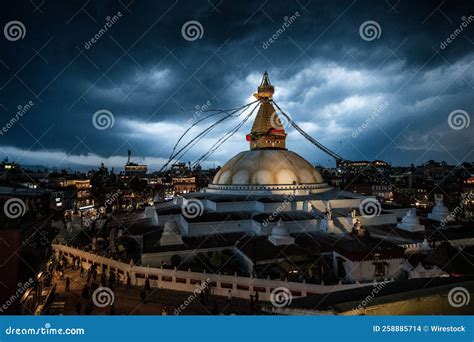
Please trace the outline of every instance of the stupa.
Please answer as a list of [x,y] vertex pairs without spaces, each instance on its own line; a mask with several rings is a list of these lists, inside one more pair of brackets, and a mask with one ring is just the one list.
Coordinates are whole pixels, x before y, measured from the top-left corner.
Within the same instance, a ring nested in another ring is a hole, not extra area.
[[402,219],[401,223],[397,223],[397,228],[412,232],[422,231],[426,230],[425,229],[424,225],[421,225],[419,219],[416,215],[416,208],[413,208],[408,210],[406,214]]
[[[403,248],[372,239],[368,232],[368,227],[390,225],[394,227],[397,223],[397,214],[382,210],[378,216],[365,219],[357,209],[365,196],[329,186],[315,167],[303,157],[288,148],[290,137],[278,114],[286,116],[272,100],[276,92],[266,72],[254,96],[258,99],[258,110],[251,129],[246,138],[248,149],[232,157],[223,166],[206,188],[179,196],[173,201],[154,204],[159,229],[143,238],[142,262],[152,265],[169,264],[173,255],[179,255],[183,260],[199,263],[202,256],[212,252],[232,253],[239,262],[241,269],[248,273],[263,276],[277,272],[286,276],[295,277],[307,272],[315,275],[314,260],[323,260],[331,256],[335,274],[339,274],[338,267],[346,269],[350,277],[341,275],[341,280],[352,282],[372,280],[375,272],[374,259],[383,266],[384,274],[395,276],[399,271],[398,263],[403,262]],[[295,273],[295,263],[305,272]]]
[[178,224],[175,219],[171,218],[165,223],[161,238],[159,242],[160,246],[178,245],[183,244],[183,242],[181,236],[180,228]]
[[288,229],[280,219],[277,224],[272,230],[271,234],[268,238],[270,242],[271,242],[276,246],[293,244],[295,240],[290,234]]
[[[351,208],[358,208],[364,196],[343,190],[335,189],[327,184],[317,169],[303,157],[287,148],[288,134],[276,110],[273,101],[275,87],[271,84],[269,75],[265,72],[254,96],[259,100],[259,107],[250,132],[246,137],[250,149],[238,153],[225,163],[207,187],[198,192],[186,194],[173,203],[157,203],[158,225],[163,227],[171,214],[179,226],[183,238],[230,233],[240,233],[271,236],[272,243],[281,244],[292,243],[293,239],[288,234],[317,231],[338,234],[351,233],[354,221],[363,219],[353,211],[348,222]],[[364,226],[371,224],[397,224],[395,214],[383,212],[369,222],[364,218]]]
[[448,208],[444,205],[444,203],[442,199],[438,199],[440,200],[437,200],[435,205],[432,210],[431,213],[428,214],[428,218],[440,222],[452,221],[454,220],[450,217]]
[[246,135],[250,150],[241,152],[229,160],[216,175],[206,191],[214,193],[246,193],[250,191],[261,194],[298,194],[302,195],[324,191],[329,188],[318,171],[306,160],[298,154],[286,148],[286,140],[287,134],[278,114],[272,104],[272,100],[275,89],[271,83],[267,72],[265,72],[263,78],[255,96],[261,103],[250,133]]

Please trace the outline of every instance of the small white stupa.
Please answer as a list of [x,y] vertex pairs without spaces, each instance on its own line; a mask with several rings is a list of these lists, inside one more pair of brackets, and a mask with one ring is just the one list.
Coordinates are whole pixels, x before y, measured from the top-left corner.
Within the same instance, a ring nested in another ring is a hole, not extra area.
[[444,203],[442,199],[436,201],[436,205],[433,207],[432,212],[428,214],[428,218],[437,221],[441,222],[442,221],[447,222],[445,221],[450,221],[454,220],[450,217],[448,208],[444,205]]
[[160,241],[160,245],[162,246],[175,245],[183,244],[180,228],[178,223],[172,218],[170,218],[170,219],[166,221]]
[[271,242],[276,246],[286,245],[293,244],[295,240],[289,233],[288,229],[282,221],[280,220],[277,224],[272,230],[271,234],[268,238],[270,242]]
[[433,249],[431,248],[429,243],[426,238],[425,238],[421,244],[420,245],[420,251],[429,251]]
[[408,278],[410,279],[419,278],[429,278],[442,277],[446,277],[450,276],[446,272],[435,266],[432,267],[427,269],[420,262],[409,274]]
[[405,216],[402,219],[401,223],[397,223],[397,228],[412,232],[423,231],[425,230],[425,226],[420,224],[419,219],[416,215],[416,208],[411,208],[413,209],[409,209]]

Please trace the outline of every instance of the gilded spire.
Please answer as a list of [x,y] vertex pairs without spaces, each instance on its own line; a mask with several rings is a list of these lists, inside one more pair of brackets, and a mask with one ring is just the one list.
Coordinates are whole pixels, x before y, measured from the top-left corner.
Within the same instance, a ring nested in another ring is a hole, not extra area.
[[254,95],[256,98],[261,100],[264,99],[271,99],[274,93],[274,87],[275,86],[271,85],[267,71],[265,71],[260,85],[258,88],[258,91]]
[[250,149],[285,149],[286,147],[285,140],[287,135],[281,123],[280,119],[271,102],[274,91],[274,87],[270,82],[268,74],[265,70],[261,83],[254,95],[260,102],[260,106],[252,127],[251,133],[247,135],[247,141],[250,141]]

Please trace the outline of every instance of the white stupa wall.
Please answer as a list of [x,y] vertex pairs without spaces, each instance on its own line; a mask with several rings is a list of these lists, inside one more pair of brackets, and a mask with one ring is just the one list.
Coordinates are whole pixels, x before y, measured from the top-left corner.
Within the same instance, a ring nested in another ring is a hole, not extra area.
[[188,222],[183,219],[184,223],[182,225],[184,229],[187,236],[198,236],[216,234],[232,233],[241,232],[246,232],[251,233],[253,229],[252,228],[252,220],[240,220],[236,221],[228,220],[224,222]]
[[367,218],[363,216],[356,216],[356,218],[360,221],[362,225],[378,225],[393,224],[397,224],[397,214],[393,214],[389,213],[391,214],[381,214],[377,216],[371,218]]
[[157,217],[157,224],[158,226],[162,226],[171,218],[172,218],[181,224],[181,213],[173,215],[162,215],[158,214]]
[[[303,232],[313,232],[321,230],[321,224],[320,220],[313,219],[315,220],[288,221],[283,222],[291,234],[297,234]],[[270,235],[273,229],[278,223],[274,221],[269,223],[265,225],[265,224],[256,223],[258,226],[255,232],[259,235]]]
[[221,212],[230,212],[253,211],[263,211],[263,206],[257,204],[259,203],[255,201],[239,202],[240,201],[231,202],[214,202],[207,200],[207,202],[211,202],[214,203],[214,211]]
[[[330,200],[328,201],[332,209],[349,208],[356,208],[360,205],[361,199],[357,198],[351,199],[353,198],[349,199],[338,199]],[[325,209],[325,205],[324,208],[322,209]]]
[[217,205],[217,203],[213,201],[206,199],[201,201],[203,204],[205,210],[215,211],[218,210]]
[[333,230],[331,231],[327,231],[330,233],[334,233],[339,234],[337,233],[351,232],[355,219],[352,219],[348,217],[334,217],[333,215],[333,221],[335,226]]
[[312,200],[308,201],[308,207],[310,211],[314,211],[316,210],[322,212],[324,212],[326,208],[326,204],[324,201],[320,200]]

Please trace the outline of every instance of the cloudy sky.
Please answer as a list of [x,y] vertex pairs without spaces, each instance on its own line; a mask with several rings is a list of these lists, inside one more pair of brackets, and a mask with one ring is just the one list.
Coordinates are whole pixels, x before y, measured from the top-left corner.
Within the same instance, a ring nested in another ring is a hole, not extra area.
[[[275,101],[312,136],[347,159],[358,160],[384,159],[396,165],[419,164],[433,158],[455,164],[473,160],[474,124],[470,120],[474,112],[474,8],[473,1],[318,1],[314,0],[252,1],[207,0],[203,1],[59,1],[20,0],[2,4],[0,55],[0,156],[25,164],[90,169],[102,162],[111,167],[122,168],[129,148],[135,161],[146,162],[155,170],[167,159],[176,140],[192,121],[205,116],[195,108],[226,109],[249,103],[265,69],[276,88]],[[205,166],[222,164],[234,154],[249,148],[245,138],[251,126],[250,121],[208,159]],[[333,160],[288,127],[287,147],[315,163],[333,166]],[[194,161],[226,132],[239,123],[243,116],[230,119],[214,129],[184,156],[183,161]],[[213,122],[210,118],[192,130],[190,136],[197,134]],[[113,125],[107,121],[97,122],[104,113],[113,119]]]

